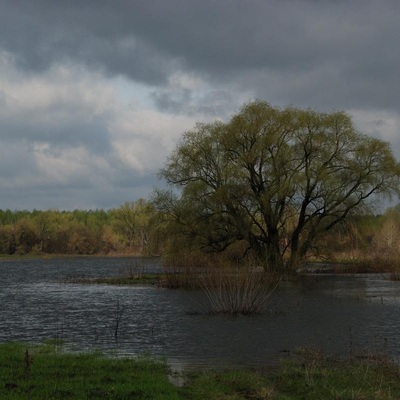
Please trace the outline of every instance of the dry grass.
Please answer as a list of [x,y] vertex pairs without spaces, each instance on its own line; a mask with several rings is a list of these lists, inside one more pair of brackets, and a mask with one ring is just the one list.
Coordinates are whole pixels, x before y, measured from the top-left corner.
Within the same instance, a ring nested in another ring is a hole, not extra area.
[[393,255],[387,254],[389,255],[377,255],[368,259],[365,263],[365,272],[378,273],[390,273],[390,279],[396,281],[400,280],[400,258]]
[[164,271],[164,275],[161,286],[173,289],[180,288],[189,289],[198,287],[195,276],[213,265],[211,257],[200,254],[173,254],[164,259],[163,265]]
[[366,254],[357,258],[351,258],[337,257],[328,261],[329,268],[325,271],[336,273],[348,273],[352,274],[365,273],[379,273],[381,274],[386,273],[391,274],[394,280],[398,280],[400,277],[400,256],[389,253],[378,253],[374,252],[373,254]]

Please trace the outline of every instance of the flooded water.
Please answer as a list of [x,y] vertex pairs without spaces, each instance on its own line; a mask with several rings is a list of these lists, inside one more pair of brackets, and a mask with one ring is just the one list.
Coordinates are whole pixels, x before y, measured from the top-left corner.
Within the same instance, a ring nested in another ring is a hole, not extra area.
[[[289,356],[302,347],[315,347],[334,354],[384,353],[400,360],[400,282],[391,282],[381,275],[336,276],[332,275],[306,276],[294,283],[283,283],[273,297],[265,313],[260,315],[234,317],[205,315],[200,304],[205,300],[202,294],[195,291],[171,290],[148,286],[85,285],[64,283],[69,277],[94,277],[123,275],[137,260],[130,258],[76,258],[78,259],[0,261],[0,341],[19,341],[40,342],[47,339],[54,340],[69,351],[100,350],[108,354],[125,355],[147,354],[166,357],[170,362],[185,366],[219,365],[240,366],[273,366],[280,359]],[[141,263],[149,273],[160,271],[159,259],[141,259]]]

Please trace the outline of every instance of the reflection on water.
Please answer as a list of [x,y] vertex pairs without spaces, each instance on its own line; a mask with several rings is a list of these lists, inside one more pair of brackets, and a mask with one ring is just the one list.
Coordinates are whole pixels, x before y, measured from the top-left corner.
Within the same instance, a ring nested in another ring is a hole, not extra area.
[[[390,281],[381,276],[308,276],[295,283],[284,283],[273,298],[265,314],[247,317],[208,316],[202,313],[201,303],[205,300],[200,292],[141,287],[65,284],[65,280],[71,276],[109,276],[123,274],[135,261],[130,259],[83,258],[79,259],[0,261],[0,341],[18,340],[39,342],[45,339],[62,339],[64,348],[73,351],[98,349],[108,354],[135,355],[146,353],[158,356],[166,356],[170,361],[185,365],[256,365],[269,366],[303,346],[317,347],[336,354],[347,354],[361,351],[386,352],[399,359],[400,327],[400,283]],[[145,260],[147,271],[156,272],[160,269],[158,260]],[[122,311],[116,339],[115,334],[118,310]]]

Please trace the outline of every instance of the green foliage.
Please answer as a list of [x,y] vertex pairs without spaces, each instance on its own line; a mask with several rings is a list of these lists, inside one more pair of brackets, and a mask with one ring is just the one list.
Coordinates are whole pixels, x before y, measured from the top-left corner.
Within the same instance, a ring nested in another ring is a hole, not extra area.
[[152,203],[143,199],[140,199],[135,202],[127,202],[117,209],[111,210],[112,226],[115,232],[120,235],[121,240],[127,248],[135,249],[142,254],[150,254],[157,250],[157,245],[154,240],[157,224],[157,219],[156,210]]
[[0,254],[12,255],[37,254],[71,254],[84,255],[116,253],[141,254],[146,255],[158,253],[160,240],[157,234],[157,217],[154,207],[150,201],[141,199],[136,202],[126,203],[119,208],[107,211],[101,210],[75,210],[71,212],[54,210],[41,211],[37,210],[30,211],[20,211],[0,210]]
[[0,226],[0,253],[10,255],[15,253],[16,249],[16,241],[13,228],[10,224],[5,226]]
[[181,142],[170,156],[161,174],[166,181],[180,190],[180,196],[167,191],[159,195],[157,202],[159,209],[168,215],[172,221],[171,231],[177,240],[191,251],[195,247],[208,251],[223,251],[238,241],[246,241],[248,250],[252,251],[268,270],[291,271],[302,262],[312,248],[316,238],[335,227],[364,206],[372,195],[390,195],[399,191],[400,167],[393,156],[389,144],[356,132],[348,115],[342,112],[327,114],[292,108],[281,109],[272,107],[264,102],[256,101],[245,105],[240,112],[227,123],[198,124],[193,130],[185,133]]

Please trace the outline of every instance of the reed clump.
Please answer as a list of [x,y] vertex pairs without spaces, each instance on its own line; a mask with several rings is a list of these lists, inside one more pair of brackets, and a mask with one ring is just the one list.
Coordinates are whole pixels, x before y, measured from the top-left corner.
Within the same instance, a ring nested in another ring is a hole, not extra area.
[[232,315],[239,314],[246,315],[259,313],[263,311],[277,288],[280,280],[277,276],[258,268],[244,267],[237,267],[230,265],[224,265],[217,268],[209,268],[197,276],[196,280],[198,285],[205,293],[208,301],[204,306],[209,314],[228,314]]
[[164,277],[163,286],[170,288],[201,289],[205,294],[207,301],[201,304],[206,312],[213,315],[220,314],[239,314],[248,315],[262,312],[278,286],[280,278],[277,274],[268,273],[261,267],[257,267],[253,260],[249,258],[240,262],[225,255],[193,254],[182,254],[167,258],[164,264]]

